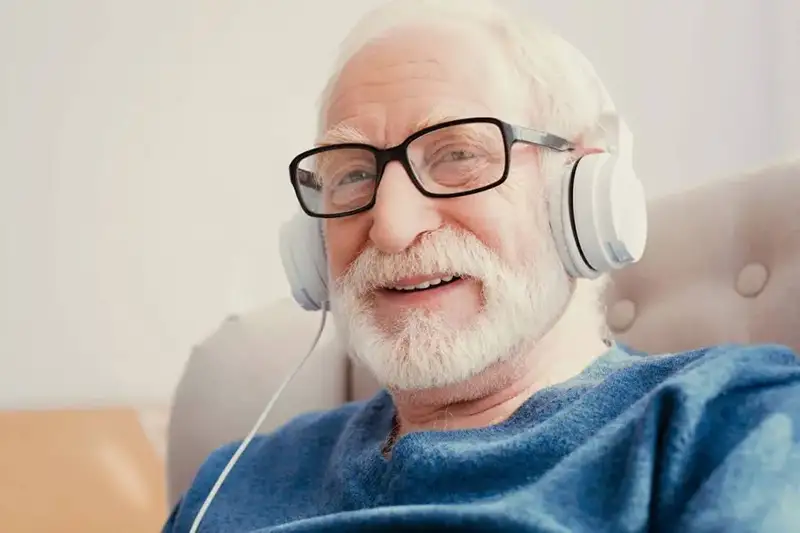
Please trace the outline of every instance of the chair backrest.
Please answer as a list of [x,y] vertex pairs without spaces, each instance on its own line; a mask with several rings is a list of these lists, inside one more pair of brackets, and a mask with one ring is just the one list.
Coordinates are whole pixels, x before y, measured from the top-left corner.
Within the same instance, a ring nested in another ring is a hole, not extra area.
[[[645,257],[639,264],[615,274],[607,296],[608,324],[619,340],[649,353],[665,353],[728,342],[751,343],[778,342],[800,350],[800,160],[716,181],[702,187],[650,203],[650,237]],[[202,460],[216,447],[244,436],[267,400],[297,358],[302,357],[318,326],[319,315],[304,312],[287,299],[263,311],[227,321],[218,331],[194,350],[176,393],[168,440],[168,491],[171,504],[185,490]],[[329,327],[325,340],[277,406],[262,430],[267,432],[300,412],[333,407],[347,400],[368,397],[377,387],[363,369],[348,364]]]
[[652,226],[648,251],[641,262],[617,275],[608,293],[608,323],[618,338],[646,352],[664,353],[723,343],[781,343],[800,353],[800,196],[800,160],[745,174],[655,202],[651,209]]
[[0,411],[0,531],[22,533],[46,532],[119,533],[138,531],[159,531],[166,513],[162,463],[143,430],[136,410],[128,408],[108,408],[78,409],[61,408],[52,410]]
[[[290,299],[284,299],[265,309],[224,321],[216,331],[192,350],[174,395],[167,435],[166,463],[168,500],[171,507],[189,485],[202,461],[216,448],[226,443],[242,439],[249,431],[266,404],[288,374],[310,347],[319,327],[321,314],[305,312]],[[315,352],[275,406],[261,430],[266,431],[281,425],[299,413],[329,408],[348,401],[348,365],[344,352],[335,348],[331,326],[327,326]]]

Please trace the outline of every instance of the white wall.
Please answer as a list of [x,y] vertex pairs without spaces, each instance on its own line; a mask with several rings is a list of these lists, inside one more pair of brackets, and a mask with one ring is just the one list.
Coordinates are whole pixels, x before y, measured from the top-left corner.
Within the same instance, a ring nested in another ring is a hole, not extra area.
[[[378,1],[264,0],[220,2],[213,0],[111,2],[84,0],[1,0],[0,5],[0,408],[167,400],[192,344],[208,334],[225,315],[257,306],[288,294],[277,255],[276,228],[295,209],[286,170],[289,159],[312,140],[315,101],[335,46],[356,15]],[[637,164],[653,195],[667,193],[784,155],[800,142],[797,68],[787,77],[776,64],[797,63],[797,52],[782,49],[797,42],[796,0],[774,0],[767,9],[762,1],[686,0],[667,2],[559,0],[521,0],[516,3],[532,7],[592,58],[637,135]]]

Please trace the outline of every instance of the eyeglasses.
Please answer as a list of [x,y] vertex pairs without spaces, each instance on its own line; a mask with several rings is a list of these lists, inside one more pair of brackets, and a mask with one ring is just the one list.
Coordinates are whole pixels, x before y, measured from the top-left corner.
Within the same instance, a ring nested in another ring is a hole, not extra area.
[[348,216],[369,210],[374,206],[378,187],[387,164],[393,161],[399,161],[420,193],[430,198],[453,198],[482,192],[502,184],[508,177],[511,146],[517,142],[536,145],[559,151],[572,151],[575,145],[560,137],[525,127],[511,125],[496,118],[479,117],[453,120],[425,128],[411,135],[402,144],[386,149],[379,149],[366,144],[350,143],[318,147],[299,154],[290,164],[291,182],[303,211],[310,216],[320,218],[334,218]]

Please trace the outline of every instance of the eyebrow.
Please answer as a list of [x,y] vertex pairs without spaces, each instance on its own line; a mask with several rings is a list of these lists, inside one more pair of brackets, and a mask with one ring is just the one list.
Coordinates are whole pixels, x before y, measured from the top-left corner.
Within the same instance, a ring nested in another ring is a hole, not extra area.
[[407,132],[408,136],[420,130],[446,122],[470,117],[473,115],[458,115],[444,112],[443,110],[436,108],[414,124],[412,131]]
[[[363,131],[351,125],[344,123],[339,123],[327,130],[319,139],[317,143],[318,146],[326,146],[338,144],[355,143],[372,145],[373,143]],[[462,118],[467,118],[474,115],[456,114],[448,113],[443,110],[434,108],[432,111],[416,122],[412,124],[410,130],[405,132],[407,136],[411,135],[416,132],[431,126]]]
[[344,123],[340,123],[327,130],[320,138],[317,143],[318,146],[325,146],[337,144],[354,143],[370,144],[368,137],[362,131],[355,127]]

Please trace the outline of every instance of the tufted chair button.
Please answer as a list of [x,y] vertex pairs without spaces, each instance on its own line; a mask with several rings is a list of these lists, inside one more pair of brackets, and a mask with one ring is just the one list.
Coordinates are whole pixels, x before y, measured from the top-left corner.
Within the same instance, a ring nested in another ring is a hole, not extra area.
[[745,266],[739,274],[736,283],[736,290],[742,296],[748,298],[752,298],[761,293],[765,286],[769,277],[769,273],[767,269],[764,265],[757,263],[752,263]]
[[609,310],[607,319],[609,327],[616,333],[620,333],[628,330],[632,325],[636,316],[636,306],[634,302],[630,300],[624,299],[613,304]]

